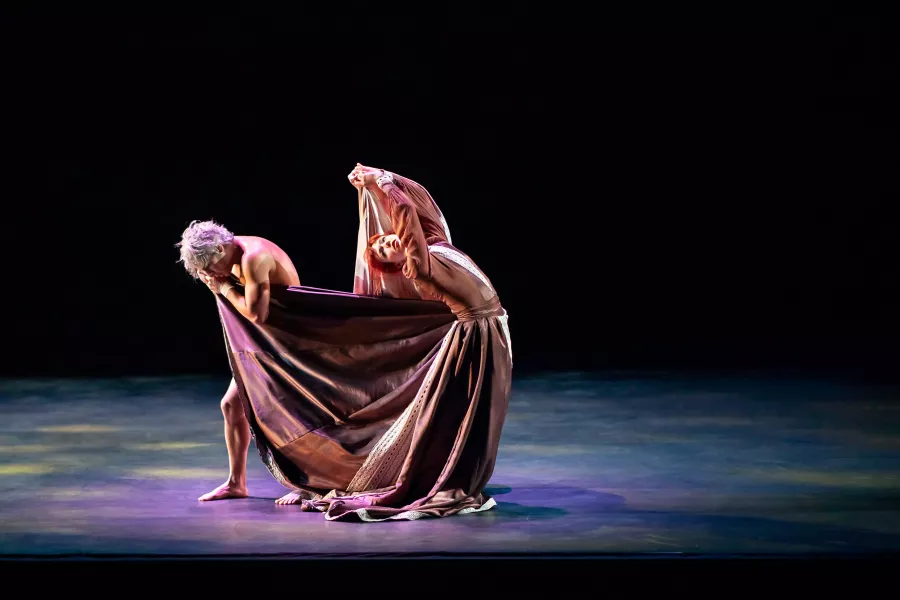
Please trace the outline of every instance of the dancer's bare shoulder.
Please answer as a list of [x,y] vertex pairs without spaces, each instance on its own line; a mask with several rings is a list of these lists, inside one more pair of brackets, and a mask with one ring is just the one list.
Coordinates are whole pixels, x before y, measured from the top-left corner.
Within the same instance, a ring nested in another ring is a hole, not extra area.
[[275,243],[261,237],[240,235],[242,236],[235,236],[236,241],[244,251],[244,255],[272,255],[281,250]]
[[245,275],[249,272],[260,271],[259,276],[264,275],[273,285],[300,286],[300,279],[296,269],[286,252],[271,240],[255,236],[235,236],[244,250],[244,255],[242,259],[242,269]]

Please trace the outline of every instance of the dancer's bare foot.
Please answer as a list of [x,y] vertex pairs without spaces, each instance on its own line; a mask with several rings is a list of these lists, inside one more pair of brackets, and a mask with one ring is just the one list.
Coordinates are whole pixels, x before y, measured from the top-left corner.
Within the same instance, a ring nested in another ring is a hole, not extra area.
[[199,501],[211,501],[238,498],[244,498],[248,497],[248,491],[246,485],[240,485],[229,481],[223,484],[212,491],[203,495],[198,498]]
[[276,500],[275,503],[281,505],[290,505],[297,504],[301,503],[304,499],[309,499],[308,495],[303,492],[297,491],[293,491]]

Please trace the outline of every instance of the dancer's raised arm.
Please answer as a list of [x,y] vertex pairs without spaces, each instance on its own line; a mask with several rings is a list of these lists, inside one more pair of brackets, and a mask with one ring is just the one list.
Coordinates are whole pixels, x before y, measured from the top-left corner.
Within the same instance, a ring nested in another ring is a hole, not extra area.
[[395,236],[389,234],[381,236],[371,244],[370,248],[382,261],[395,262],[389,259],[392,252],[405,252],[405,261],[402,265],[403,275],[411,280],[421,277],[430,277],[430,265],[428,248],[415,206],[401,189],[397,186],[391,173],[387,171],[358,165],[349,176],[354,185],[363,185],[376,196],[389,215]]

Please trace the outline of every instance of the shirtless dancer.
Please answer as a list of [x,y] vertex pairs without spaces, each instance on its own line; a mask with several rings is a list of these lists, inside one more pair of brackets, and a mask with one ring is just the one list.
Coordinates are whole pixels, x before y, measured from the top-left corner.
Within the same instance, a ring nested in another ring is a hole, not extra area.
[[[213,293],[220,294],[245,317],[255,323],[264,324],[269,315],[270,285],[300,286],[300,279],[288,255],[274,243],[263,238],[251,236],[237,236],[222,226],[212,221],[195,221],[184,231],[181,241],[176,246],[180,248],[181,257],[180,261],[191,276],[204,282]],[[200,497],[199,501],[206,501],[248,497],[246,466],[251,433],[248,424],[233,378],[221,402],[224,419],[224,433],[229,459],[229,476],[225,483]],[[243,285],[243,292],[231,282],[235,279]]]

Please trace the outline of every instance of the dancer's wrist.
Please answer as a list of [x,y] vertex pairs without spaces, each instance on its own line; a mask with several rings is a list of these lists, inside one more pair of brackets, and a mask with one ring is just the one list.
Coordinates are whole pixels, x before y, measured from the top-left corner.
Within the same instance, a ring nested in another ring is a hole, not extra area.
[[230,290],[234,288],[233,284],[229,282],[225,282],[220,286],[219,292],[222,296],[226,298]]

